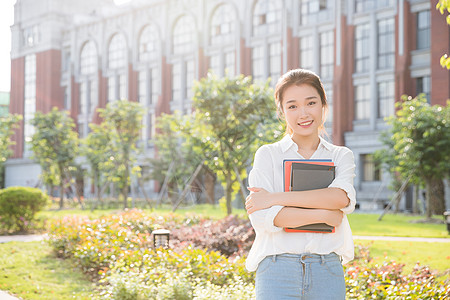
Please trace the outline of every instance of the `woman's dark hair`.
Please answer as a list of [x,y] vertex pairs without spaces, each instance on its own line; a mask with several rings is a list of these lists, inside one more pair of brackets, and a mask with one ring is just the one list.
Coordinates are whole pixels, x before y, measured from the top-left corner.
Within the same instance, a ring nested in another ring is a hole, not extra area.
[[[303,69],[295,69],[289,71],[280,77],[275,88],[275,100],[277,108],[277,111],[280,117],[283,117],[284,113],[282,108],[283,96],[286,89],[293,85],[298,86],[305,84],[310,86],[314,88],[318,93],[321,99],[322,106],[324,111],[323,123],[320,128],[321,132],[325,131],[323,125],[326,119],[326,114],[328,110],[328,106],[325,91],[318,75],[311,71]],[[292,134],[292,130],[286,123],[286,134]]]

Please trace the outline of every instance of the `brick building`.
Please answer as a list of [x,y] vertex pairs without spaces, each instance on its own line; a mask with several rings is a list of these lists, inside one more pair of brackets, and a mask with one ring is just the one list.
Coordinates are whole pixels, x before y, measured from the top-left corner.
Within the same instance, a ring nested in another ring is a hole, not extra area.
[[30,152],[26,142],[34,131],[28,123],[35,111],[47,112],[54,106],[70,111],[81,138],[88,134],[88,124],[97,120],[95,109],[121,97],[140,102],[147,108],[142,135],[147,157],[155,155],[152,143],[156,116],[178,110],[190,112],[193,80],[201,78],[211,69],[223,76],[226,68],[230,74],[252,75],[255,80],[278,77],[287,70],[300,67],[313,70],[322,77],[330,103],[330,114],[326,125],[329,136],[335,144],[346,145],[354,151],[357,167],[355,185],[362,208],[372,209],[381,207],[391,193],[387,188],[389,175],[377,170],[371,154],[382,146],[378,139],[380,132],[387,128],[384,118],[394,113],[394,104],[404,93],[413,96],[423,92],[431,104],[444,104],[450,97],[450,73],[439,65],[439,57],[450,50],[450,30],[444,18],[435,8],[437,1],[414,0],[135,0],[117,7],[111,0],[18,0],[15,6],[15,22],[12,28],[11,101],[10,112],[23,114],[24,120],[15,137],[14,157],[6,163],[6,185],[36,185],[40,168],[29,159]]

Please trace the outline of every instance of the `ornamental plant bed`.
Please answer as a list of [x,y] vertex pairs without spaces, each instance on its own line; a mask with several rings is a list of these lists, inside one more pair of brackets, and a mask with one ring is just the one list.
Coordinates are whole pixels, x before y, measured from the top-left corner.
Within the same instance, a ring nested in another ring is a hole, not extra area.
[[[74,259],[85,273],[92,275],[91,279],[97,284],[97,290],[93,296],[95,299],[254,299],[254,273],[247,272],[244,267],[245,258],[254,236],[253,231],[248,221],[232,216],[216,221],[199,219],[194,216],[159,216],[155,214],[146,214],[138,210],[130,210],[119,214],[107,216],[92,220],[80,217],[69,217],[53,223],[49,242],[59,257],[69,257]],[[436,274],[427,268],[419,265],[406,275],[402,265],[392,261],[386,261],[377,265],[370,256],[369,248],[358,246],[356,259],[345,267],[348,299],[405,299],[444,299],[450,295],[450,287],[447,274]],[[158,228],[165,228],[172,230],[171,243],[171,250],[153,249],[151,231]]]

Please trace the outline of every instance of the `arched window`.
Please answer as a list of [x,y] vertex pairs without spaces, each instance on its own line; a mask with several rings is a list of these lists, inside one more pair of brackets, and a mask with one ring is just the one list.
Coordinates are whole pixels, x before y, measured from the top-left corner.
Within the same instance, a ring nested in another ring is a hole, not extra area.
[[127,54],[128,50],[126,40],[123,34],[115,34],[111,39],[108,48],[108,93],[108,101],[114,101],[118,99],[127,99],[127,72],[128,56]]
[[80,137],[85,137],[89,130],[88,125],[92,120],[93,114],[98,104],[98,58],[96,44],[90,40],[83,45],[80,55],[80,66],[79,105],[78,128]]
[[235,30],[236,16],[231,5],[227,4],[223,4],[218,7],[215,11],[211,20],[211,45],[224,44],[228,44],[233,42],[234,38]]
[[253,16],[253,36],[262,36],[279,32],[281,31],[281,18],[282,14],[280,5],[281,1],[273,0],[259,0],[256,4],[254,9]]
[[227,4],[222,4],[216,8],[211,19],[210,46],[216,46],[210,54],[210,59],[209,68],[215,73],[220,76],[224,75],[226,69],[229,75],[234,75],[236,67],[235,64],[235,41],[236,21],[237,17],[231,5]]
[[146,26],[142,31],[140,36],[139,43],[139,62],[147,62],[158,59],[159,44],[158,33],[154,26]]
[[90,75],[96,73],[98,70],[98,63],[96,46],[95,46],[94,42],[90,41],[83,46],[80,57],[80,74],[83,75]]
[[179,54],[188,53],[194,50],[194,25],[193,21],[190,17],[186,16],[181,16],[183,17],[179,18],[175,24],[173,32],[173,54]]
[[117,34],[112,37],[108,49],[108,65],[109,69],[117,69],[121,68],[126,67],[127,61],[127,47],[125,37],[121,34]]

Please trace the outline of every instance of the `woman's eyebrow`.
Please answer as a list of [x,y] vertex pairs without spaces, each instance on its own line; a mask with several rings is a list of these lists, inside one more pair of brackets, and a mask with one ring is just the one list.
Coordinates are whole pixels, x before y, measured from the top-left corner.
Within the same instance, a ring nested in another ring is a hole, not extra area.
[[[304,100],[309,101],[307,100],[318,99],[318,97],[316,96],[308,96],[310,97],[306,97]],[[290,99],[292,100],[288,100],[284,103],[288,104],[289,103],[294,103],[298,101],[294,99]]]

